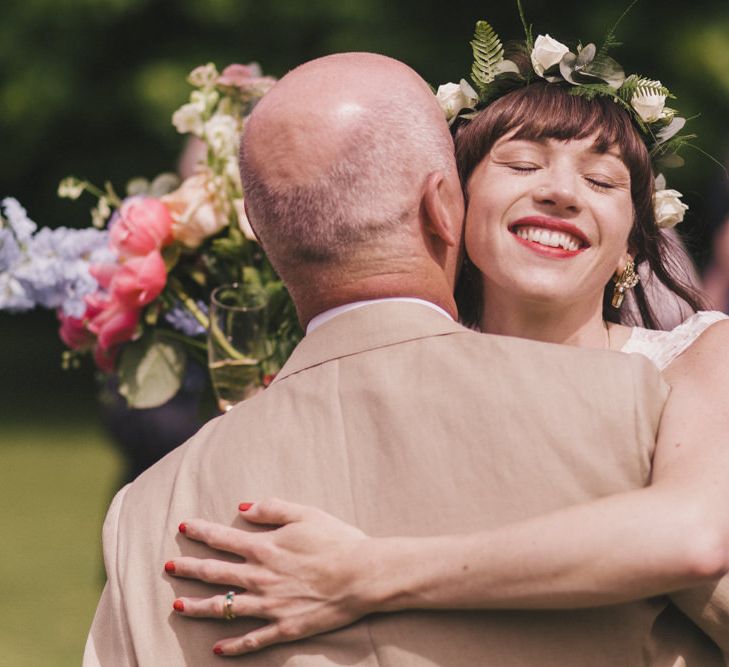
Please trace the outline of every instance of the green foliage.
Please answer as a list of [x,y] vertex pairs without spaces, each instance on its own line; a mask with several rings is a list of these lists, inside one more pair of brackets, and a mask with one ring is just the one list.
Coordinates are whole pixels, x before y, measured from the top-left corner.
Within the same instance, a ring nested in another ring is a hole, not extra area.
[[621,45],[621,43],[616,40],[616,30],[624,18],[638,1],[639,0],[632,0],[632,1],[606,33],[601,46],[597,54],[596,59],[598,60],[606,57],[610,49]]
[[471,76],[479,94],[483,93],[494,80],[498,72],[498,65],[503,61],[504,49],[498,36],[488,22],[481,20],[476,23],[474,38],[470,43],[473,52],[474,60],[471,71]]
[[625,101],[629,103],[633,96],[664,95],[667,97],[673,97],[668,89],[658,81],[653,80],[634,74],[626,78],[618,92],[621,98]]
[[627,108],[630,106],[625,101],[621,99],[614,88],[605,83],[586,83],[579,86],[574,86],[569,89],[570,94],[593,99],[597,96],[607,96],[611,97],[617,102]]
[[186,364],[186,354],[181,344],[161,334],[155,333],[124,347],[118,367],[119,391],[126,399],[131,408],[148,408],[160,405],[171,399],[180,388]]
[[517,6],[521,22],[524,30],[526,47],[529,53],[533,50],[534,41],[532,31],[532,25],[527,23],[526,17],[521,0],[517,0]]

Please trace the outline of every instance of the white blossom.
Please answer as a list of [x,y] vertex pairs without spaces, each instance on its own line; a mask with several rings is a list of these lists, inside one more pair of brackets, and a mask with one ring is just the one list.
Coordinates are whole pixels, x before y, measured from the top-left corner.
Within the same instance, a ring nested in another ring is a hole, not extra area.
[[448,121],[452,121],[462,109],[467,108],[473,109],[478,99],[476,92],[473,89],[466,81],[462,79],[459,84],[450,82],[439,86],[436,97]]
[[653,199],[654,210],[657,224],[659,228],[670,228],[683,221],[685,212],[689,207],[679,199],[683,196],[679,191],[672,189],[660,189],[655,192]]
[[569,48],[558,41],[552,38],[548,35],[540,35],[536,38],[531,55],[531,61],[535,71],[539,76],[543,76],[545,71],[551,67],[559,63],[564,55],[569,52]]
[[[646,92],[640,89],[633,94],[630,101],[631,105],[643,121],[650,123],[658,120],[664,117],[664,112],[666,95],[652,92]],[[656,82],[659,86],[661,82]]]

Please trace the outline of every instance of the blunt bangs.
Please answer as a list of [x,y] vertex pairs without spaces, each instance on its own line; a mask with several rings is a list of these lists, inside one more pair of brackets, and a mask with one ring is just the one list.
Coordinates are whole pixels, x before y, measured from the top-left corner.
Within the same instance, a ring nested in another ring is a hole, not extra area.
[[618,148],[622,159],[630,171],[631,181],[641,190],[653,176],[647,150],[628,114],[609,98],[597,97],[591,99],[570,93],[568,87],[544,82],[537,82],[514,91],[495,101],[474,119],[457,130],[455,140],[459,171],[464,188],[472,172],[498,139],[515,130],[514,138],[537,141],[549,139],[564,141],[595,137],[595,150],[605,152],[614,146]]

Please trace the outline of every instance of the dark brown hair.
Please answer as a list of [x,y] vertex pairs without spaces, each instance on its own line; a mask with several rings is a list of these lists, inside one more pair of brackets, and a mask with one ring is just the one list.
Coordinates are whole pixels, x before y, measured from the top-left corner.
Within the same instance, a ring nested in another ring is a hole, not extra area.
[[[467,197],[467,184],[472,173],[498,139],[515,130],[514,138],[539,141],[544,139],[567,140],[595,137],[595,149],[601,152],[617,147],[630,173],[634,220],[629,239],[629,247],[637,265],[646,262],[655,276],[671,291],[696,310],[704,306],[700,293],[679,277],[669,246],[657,226],[653,209],[654,177],[648,152],[628,113],[610,98],[598,96],[592,99],[570,93],[570,86],[538,81],[505,95],[494,102],[469,122],[462,122],[455,130],[456,157],[462,186]],[[456,290],[456,297],[462,321],[469,326],[479,326],[482,314],[482,283],[479,271],[466,256]],[[662,326],[647,301],[645,292],[640,283],[633,290],[641,321],[632,323],[655,329]],[[614,285],[611,281],[606,285],[603,302],[603,316],[606,321],[620,322],[620,312],[610,305]]]

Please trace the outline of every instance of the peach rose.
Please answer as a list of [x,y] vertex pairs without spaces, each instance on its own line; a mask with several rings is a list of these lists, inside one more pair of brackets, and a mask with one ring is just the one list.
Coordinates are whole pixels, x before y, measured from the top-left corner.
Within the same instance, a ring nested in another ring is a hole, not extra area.
[[217,233],[225,227],[228,222],[227,216],[218,203],[206,174],[200,173],[186,179],[178,189],[173,192],[163,196],[161,200],[168,208],[173,219],[172,232],[174,239],[193,249],[198,247],[204,239]]

